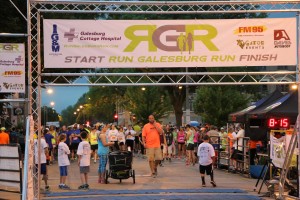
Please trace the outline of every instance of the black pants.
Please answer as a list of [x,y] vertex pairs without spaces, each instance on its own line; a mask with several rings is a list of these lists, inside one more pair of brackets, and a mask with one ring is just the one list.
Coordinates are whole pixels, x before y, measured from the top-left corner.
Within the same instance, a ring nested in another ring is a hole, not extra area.
[[254,149],[250,149],[250,165],[255,165],[255,161],[254,163],[255,158],[257,155],[257,153],[256,148]]

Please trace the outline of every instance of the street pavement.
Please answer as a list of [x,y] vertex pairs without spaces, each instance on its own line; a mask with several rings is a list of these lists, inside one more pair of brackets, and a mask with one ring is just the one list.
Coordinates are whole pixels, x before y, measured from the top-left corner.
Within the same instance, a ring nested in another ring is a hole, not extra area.
[[[91,165],[88,182],[90,186],[90,190],[78,190],[78,186],[81,185],[79,173],[79,168],[76,161],[72,162],[68,170],[69,175],[66,182],[71,188],[70,190],[62,190],[58,188],[59,180],[59,169],[56,163],[48,167],[49,181],[50,191],[47,192],[41,188],[41,195],[42,199],[52,200],[57,199],[67,199],[72,198],[72,200],[83,199],[126,199],[186,199],[198,199],[225,200],[229,199],[244,200],[272,199],[270,198],[260,197],[268,191],[264,185],[260,195],[253,191],[257,180],[243,176],[245,175],[228,173],[226,170],[214,169],[215,181],[218,186],[214,188],[210,183],[209,176],[206,176],[206,188],[202,187],[198,166],[186,166],[184,160],[173,159],[171,162],[167,161],[163,163],[164,167],[158,167],[158,176],[154,178],[150,176],[150,171],[147,159],[135,155],[132,167],[135,171],[136,177],[136,184],[133,183],[133,178],[124,179],[121,184],[119,180],[108,178],[109,184],[102,184],[98,183],[98,177],[97,172],[98,168],[98,164],[91,161]],[[9,199],[19,199],[18,195],[5,193],[0,198]],[[44,184],[41,180],[41,187],[44,188]]]

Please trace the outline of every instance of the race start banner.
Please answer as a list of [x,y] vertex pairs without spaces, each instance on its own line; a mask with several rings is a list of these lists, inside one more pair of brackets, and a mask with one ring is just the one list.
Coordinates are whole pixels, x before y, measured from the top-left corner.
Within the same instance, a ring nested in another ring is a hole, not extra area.
[[48,19],[43,21],[44,55],[44,68],[132,68],[195,67],[269,66],[290,65],[296,65],[296,50],[297,44],[296,35],[296,18],[268,18],[266,19],[242,19],[208,20],[114,20],[58,20]]
[[0,43],[0,93],[25,93],[25,48],[24,44],[20,43]]

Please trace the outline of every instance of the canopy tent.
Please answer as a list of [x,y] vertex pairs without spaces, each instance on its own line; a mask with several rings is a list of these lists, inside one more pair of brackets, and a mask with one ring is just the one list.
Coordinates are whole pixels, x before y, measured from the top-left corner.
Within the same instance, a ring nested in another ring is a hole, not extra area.
[[296,91],[287,94],[276,100],[257,109],[251,111],[247,113],[247,120],[245,132],[245,136],[250,138],[254,140],[267,140],[267,134],[268,130],[267,123],[267,119],[272,118],[289,118],[291,124],[295,124],[296,119],[298,114],[298,92]]
[[291,121],[291,123],[295,123],[298,113],[298,93],[299,92],[296,91],[289,93],[278,99],[266,105],[254,110],[247,113],[247,117],[250,118],[256,118],[258,119],[272,117],[289,117]]
[[244,123],[246,122],[246,114],[252,111],[258,110],[257,109],[269,104],[279,98],[283,96],[283,95],[280,91],[276,89],[276,90],[267,96],[261,99],[252,105],[242,110],[229,114],[229,122]]

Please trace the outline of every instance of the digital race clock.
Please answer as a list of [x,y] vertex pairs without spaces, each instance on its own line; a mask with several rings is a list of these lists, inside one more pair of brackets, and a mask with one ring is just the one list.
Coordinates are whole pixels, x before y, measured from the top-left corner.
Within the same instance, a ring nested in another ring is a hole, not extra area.
[[289,118],[269,118],[267,122],[268,127],[274,129],[285,128],[289,128],[290,124]]

